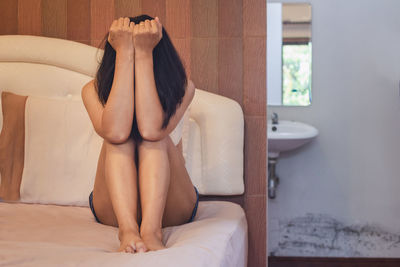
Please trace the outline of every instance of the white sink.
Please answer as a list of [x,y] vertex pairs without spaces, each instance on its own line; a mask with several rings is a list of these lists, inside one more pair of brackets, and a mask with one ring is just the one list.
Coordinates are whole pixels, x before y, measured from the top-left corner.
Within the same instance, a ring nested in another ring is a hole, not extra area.
[[281,152],[289,151],[297,148],[309,142],[318,135],[318,130],[314,127],[310,125],[300,122],[283,120],[279,120],[278,124],[272,124],[271,120],[268,120],[268,157],[271,158],[277,158]]

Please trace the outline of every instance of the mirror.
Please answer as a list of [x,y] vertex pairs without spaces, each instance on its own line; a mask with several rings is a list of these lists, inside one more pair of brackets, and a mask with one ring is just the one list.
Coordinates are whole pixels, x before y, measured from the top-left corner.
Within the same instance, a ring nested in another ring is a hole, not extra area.
[[312,56],[311,27],[312,18],[311,5],[308,3],[276,3],[267,3],[267,71],[268,105],[299,106],[306,106],[310,105],[312,100],[311,87]]

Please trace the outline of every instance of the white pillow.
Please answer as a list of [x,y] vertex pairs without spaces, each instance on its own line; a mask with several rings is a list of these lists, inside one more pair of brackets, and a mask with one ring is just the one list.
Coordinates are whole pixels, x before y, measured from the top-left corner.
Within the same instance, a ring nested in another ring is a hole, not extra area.
[[20,190],[21,202],[34,203],[67,205],[88,206],[88,195],[93,188],[98,159],[103,139],[95,132],[87,112],[81,99],[28,96],[25,109],[25,143],[24,166]]

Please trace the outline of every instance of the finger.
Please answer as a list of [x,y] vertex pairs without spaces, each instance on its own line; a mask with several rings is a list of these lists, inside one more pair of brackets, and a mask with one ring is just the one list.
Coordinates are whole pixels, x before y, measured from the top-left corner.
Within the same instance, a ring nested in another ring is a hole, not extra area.
[[118,22],[118,20],[115,19],[115,21],[114,19],[111,25],[110,28],[117,26]]
[[159,32],[160,31],[162,31],[162,25],[158,17],[156,17],[155,20],[157,24]]
[[135,24],[133,30],[133,34],[135,35],[139,33],[140,28],[140,24]]
[[139,25],[140,27],[139,28],[139,32],[143,32],[145,28],[145,24],[144,21],[141,21]]
[[130,22],[129,24],[129,28],[131,32],[133,32],[135,25],[135,23],[134,22]]
[[118,28],[122,28],[123,24],[123,17],[120,17],[118,20],[118,26],[117,24]]
[[158,31],[158,26],[155,20],[151,20],[150,22],[151,24],[151,29],[153,33],[154,31],[154,33]]
[[110,33],[113,29],[114,28],[115,28],[118,22],[117,20],[113,20],[113,21],[109,29],[107,40],[109,43],[110,41]]
[[124,17],[123,20],[123,27],[126,27],[124,28],[129,27],[130,19],[128,17]]
[[145,20],[145,30],[147,31],[151,31],[151,25],[149,20]]
[[162,26],[162,24],[159,18],[160,17],[155,17],[155,21],[157,22],[157,25]]

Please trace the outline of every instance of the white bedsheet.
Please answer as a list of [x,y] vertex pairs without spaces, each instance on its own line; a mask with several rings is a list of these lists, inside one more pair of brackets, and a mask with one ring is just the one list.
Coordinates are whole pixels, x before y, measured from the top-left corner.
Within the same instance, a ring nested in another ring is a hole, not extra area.
[[200,201],[197,213],[194,221],[183,225],[163,228],[163,241],[167,249],[142,253],[130,254],[114,252],[119,248],[118,232],[117,228],[96,223],[88,207],[11,203],[0,202],[0,266],[137,266],[154,267],[169,266],[173,267],[186,266],[205,266],[210,267],[214,266],[239,267],[246,266],[248,245],[247,224],[244,211],[238,204],[225,201]]

